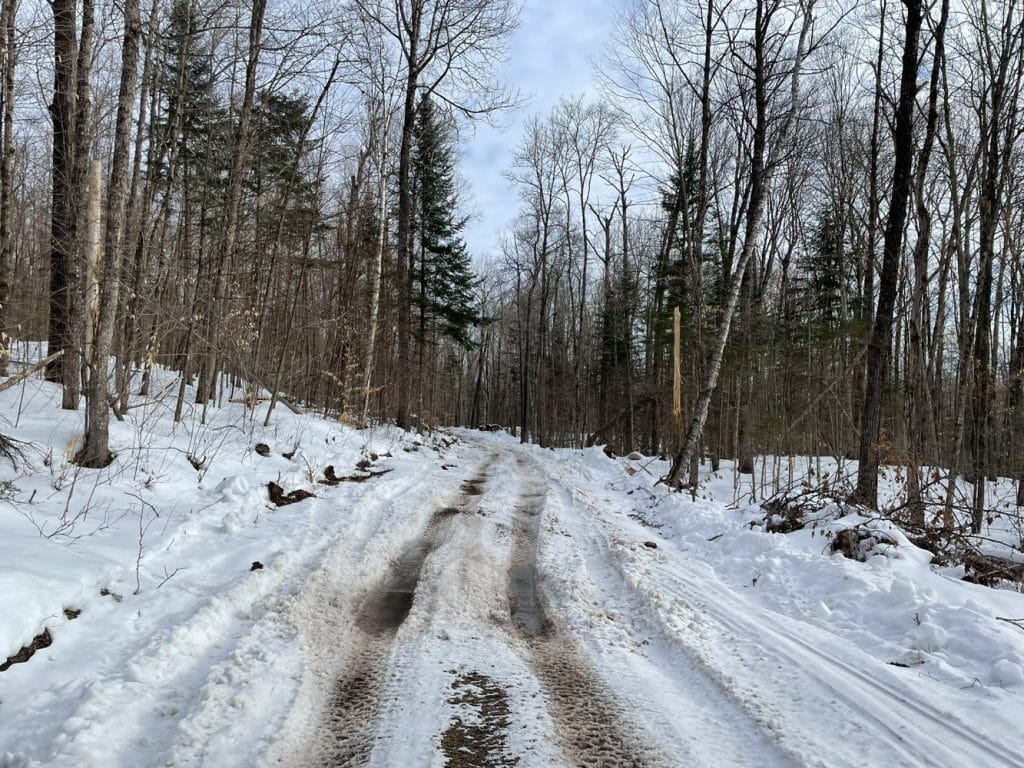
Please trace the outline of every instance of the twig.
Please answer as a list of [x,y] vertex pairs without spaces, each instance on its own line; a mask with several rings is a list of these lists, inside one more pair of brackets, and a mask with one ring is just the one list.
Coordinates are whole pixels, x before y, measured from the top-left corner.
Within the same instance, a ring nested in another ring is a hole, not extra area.
[[172,572],[168,573],[166,566],[163,567],[164,573],[164,578],[157,584],[155,588],[158,589],[162,587],[165,584],[172,578],[180,572],[187,569],[187,567],[181,567],[177,568]]

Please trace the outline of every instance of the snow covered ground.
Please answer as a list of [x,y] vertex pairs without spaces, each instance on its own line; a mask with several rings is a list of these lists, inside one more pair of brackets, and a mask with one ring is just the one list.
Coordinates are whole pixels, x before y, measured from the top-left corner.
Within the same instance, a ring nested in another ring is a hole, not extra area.
[[[554,451],[519,445],[507,435],[463,431],[420,438],[385,428],[358,430],[278,407],[268,428],[240,402],[174,423],[171,394],[140,399],[125,422],[112,425],[117,461],[105,470],[80,470],[68,461],[81,434],[81,414],[61,412],[57,388],[34,380],[0,394],[0,433],[27,442],[23,464],[0,463],[0,662],[47,633],[50,644],[0,673],[0,767],[304,766],[1024,766],[1024,629],[1004,619],[1024,619],[1024,595],[962,582],[956,568],[938,569],[894,527],[886,529],[893,542],[862,563],[831,552],[830,534],[852,521],[832,518],[791,534],[766,533],[761,508],[741,503],[729,473],[705,477],[697,501],[654,484],[667,467],[654,460],[609,459],[600,450]],[[316,494],[289,506],[272,506],[266,485]],[[328,465],[344,478],[384,472],[361,482],[322,483]]]

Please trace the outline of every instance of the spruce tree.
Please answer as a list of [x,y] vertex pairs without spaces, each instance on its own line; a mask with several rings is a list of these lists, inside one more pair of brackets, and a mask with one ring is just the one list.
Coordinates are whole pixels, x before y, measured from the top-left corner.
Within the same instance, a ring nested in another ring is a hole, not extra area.
[[201,29],[194,0],[174,0],[170,11],[163,55],[164,76],[160,88],[160,107],[155,119],[157,134],[163,145],[158,173],[169,177],[178,176],[196,196],[212,190],[219,192],[228,166],[228,140],[230,132],[230,122],[227,111],[217,95],[212,53],[209,42]]
[[450,130],[439,117],[430,98],[426,96],[420,100],[414,135],[414,176],[416,196],[415,248],[419,260],[414,275],[417,284],[415,301],[420,313],[420,343],[427,343],[430,337],[438,333],[466,349],[473,346],[469,330],[481,323],[481,314],[474,292],[477,282],[462,234],[466,220],[457,216],[458,195],[456,190],[454,148]]
[[[671,349],[673,328],[673,310],[679,307],[684,335],[693,338],[698,313],[702,313],[703,308],[694,306],[693,283],[698,265],[694,264],[694,239],[703,241],[705,233],[692,231],[701,192],[699,178],[698,158],[693,138],[688,143],[681,168],[670,176],[666,186],[661,193],[661,206],[666,216],[669,231],[665,236],[670,246],[659,261],[656,277],[662,293],[654,319],[654,339],[658,353],[665,354]],[[701,242],[701,257],[707,261]]]
[[[317,183],[307,160],[316,143],[304,140],[311,109],[310,101],[298,94],[277,94],[264,90],[259,95],[255,106],[252,168],[244,183],[246,194],[256,200],[258,210],[267,210],[267,216],[261,216],[261,225],[270,228],[260,232],[260,237],[274,238],[279,226],[283,234],[298,238],[316,224],[318,216],[316,211]],[[297,158],[296,153],[302,148],[302,156]]]
[[805,311],[812,322],[816,321],[826,328],[834,329],[845,322],[843,297],[853,294],[852,279],[845,255],[843,224],[829,204],[819,210],[810,250],[803,259],[805,275],[803,279],[805,293],[803,302]]

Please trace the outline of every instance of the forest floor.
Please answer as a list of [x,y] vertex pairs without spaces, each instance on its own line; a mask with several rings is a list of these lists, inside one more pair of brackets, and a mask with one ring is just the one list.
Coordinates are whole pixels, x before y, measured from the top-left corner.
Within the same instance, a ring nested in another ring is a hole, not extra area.
[[[79,414],[60,412],[55,388],[35,382],[4,400],[2,433],[26,441],[24,462],[2,470],[6,497],[0,510],[0,656],[13,662],[0,675],[0,766],[210,766],[458,766],[973,766],[1024,766],[1024,631],[1009,619],[1024,619],[1024,594],[964,582],[962,568],[930,566],[930,556],[885,522],[834,516],[788,534],[768,533],[758,504],[738,503],[730,472],[707,473],[697,497],[669,493],[655,482],[666,466],[649,459],[609,458],[598,449],[556,452],[518,444],[508,435],[463,431],[420,437],[385,428],[361,431],[284,411],[265,429],[240,404],[175,426],[158,398],[114,428],[119,460],[107,470],[77,472],[60,453],[81,428]],[[863,562],[830,551],[836,532],[859,522],[886,534]],[[266,485],[316,494],[286,507],[270,504]],[[348,481],[324,484],[326,467]]]

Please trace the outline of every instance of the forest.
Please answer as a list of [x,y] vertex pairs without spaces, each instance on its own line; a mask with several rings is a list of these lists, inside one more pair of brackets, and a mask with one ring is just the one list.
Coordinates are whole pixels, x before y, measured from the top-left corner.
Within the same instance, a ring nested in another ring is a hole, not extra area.
[[[464,237],[473,182],[459,171],[459,150],[473,124],[531,108],[502,71],[520,8],[510,0],[341,0],[334,2],[206,0],[3,0],[0,10],[0,319],[2,375],[12,372],[11,339],[47,341],[46,378],[62,384],[64,408],[86,408],[85,438],[75,461],[94,468],[111,462],[108,422],[126,416],[130,394],[164,398],[179,418],[191,384],[203,411],[240,399],[268,423],[273,409],[313,409],[353,425],[386,420],[404,428],[496,424],[542,446],[593,446],[674,457],[666,482],[685,487],[698,462],[735,459],[740,472],[754,473],[756,457],[822,456],[860,467],[852,497],[875,506],[880,464],[905,468],[909,519],[924,524],[926,498],[968,511],[977,533],[988,508],[984,478],[1013,477],[1024,504],[1024,10],[1018,0],[828,2],[824,0],[629,0],[595,69],[601,87],[529,118],[506,173],[521,202],[489,253],[470,253]],[[156,365],[179,372],[175,385],[155,392],[151,374]]]

